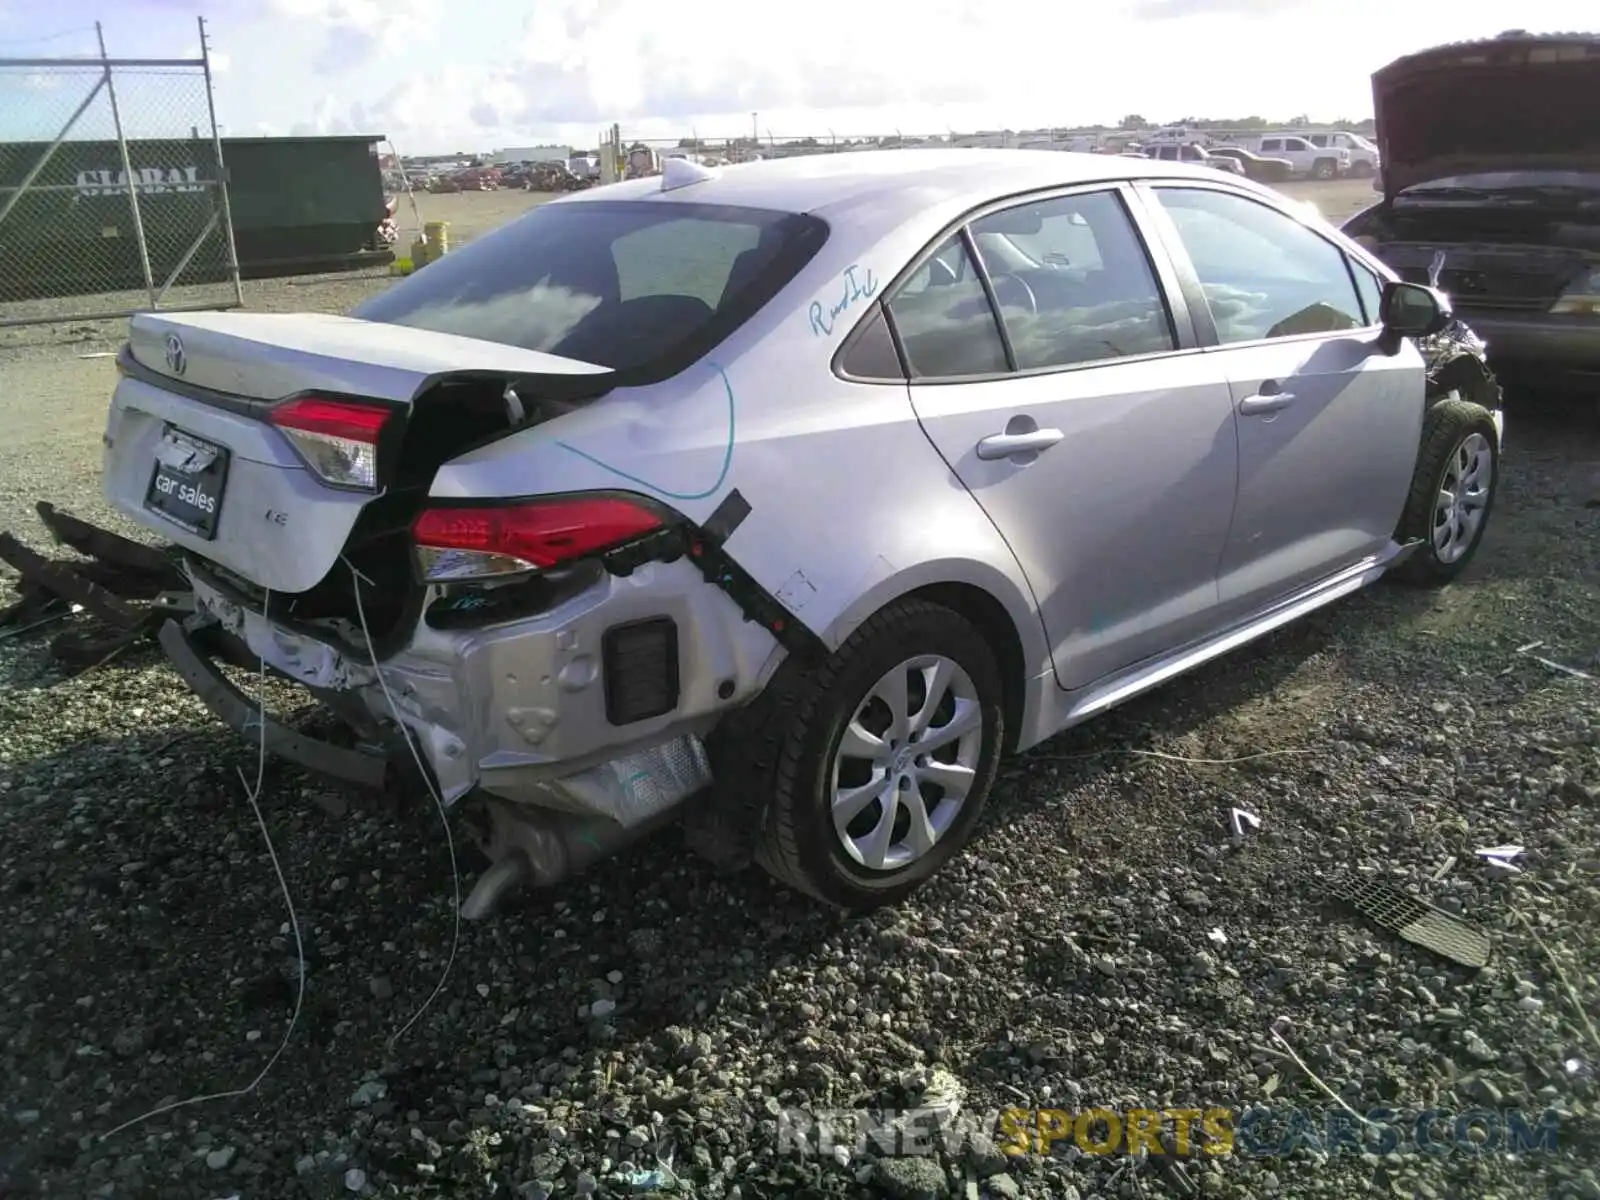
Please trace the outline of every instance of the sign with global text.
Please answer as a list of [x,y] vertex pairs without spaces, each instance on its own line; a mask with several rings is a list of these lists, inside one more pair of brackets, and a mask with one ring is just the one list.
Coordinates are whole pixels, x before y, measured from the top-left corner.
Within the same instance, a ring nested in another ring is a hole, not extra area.
[[[210,183],[199,178],[199,167],[190,166],[146,167],[135,169],[132,174],[139,195],[204,192]],[[121,169],[102,168],[79,171],[76,176],[77,194],[83,197],[126,195],[129,190],[129,174]]]

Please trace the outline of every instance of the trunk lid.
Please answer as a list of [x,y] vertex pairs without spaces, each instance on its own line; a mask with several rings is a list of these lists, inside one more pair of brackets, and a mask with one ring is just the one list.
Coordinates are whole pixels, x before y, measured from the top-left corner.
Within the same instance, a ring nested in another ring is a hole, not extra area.
[[611,374],[609,368],[535,351],[469,337],[328,314],[207,312],[182,314],[140,313],[130,321],[131,354],[143,367],[189,385],[248,400],[276,401],[294,393],[322,390],[407,404],[442,378],[458,374],[563,377],[576,382]]
[[1390,199],[1407,188],[1457,175],[1525,169],[1600,170],[1600,79],[1600,35],[1532,36],[1516,33],[1493,39],[1438,47],[1396,60],[1373,75],[1374,106],[1385,196]]
[[[162,537],[264,590],[298,595],[333,586],[342,555],[376,579],[375,556],[388,565],[381,591],[403,595],[409,584],[409,522],[439,465],[473,445],[539,421],[607,390],[613,372],[597,365],[477,339],[342,317],[311,314],[144,314],[132,318],[128,357],[108,415],[102,487],[110,504]],[[268,414],[289,396],[380,400],[400,410],[389,422],[401,426],[392,451],[379,451],[381,488],[376,492],[329,486]],[[506,384],[516,381],[521,411],[514,414],[505,397]]]

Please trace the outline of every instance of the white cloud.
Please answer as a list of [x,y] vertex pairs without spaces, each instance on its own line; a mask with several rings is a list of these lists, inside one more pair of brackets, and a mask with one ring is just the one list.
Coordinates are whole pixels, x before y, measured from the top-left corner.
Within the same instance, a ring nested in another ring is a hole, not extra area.
[[[730,136],[748,133],[753,110],[763,136],[817,136],[1111,122],[1133,112],[1158,120],[1211,115],[1358,117],[1370,112],[1370,72],[1400,55],[1438,42],[1496,35],[1507,23],[1537,30],[1579,29],[1593,22],[1593,0],[1522,0],[1513,17],[1488,4],[1457,4],[1441,22],[1437,6],[1396,4],[1393,0],[1102,0],[1095,4],[1054,4],[1031,0],[812,0],[801,6],[762,6],[742,0],[201,0],[213,44],[220,118],[229,128],[389,134],[405,152],[485,148],[553,139],[592,145],[602,128],[617,121],[627,137]],[[191,0],[138,0],[134,9],[109,13],[106,32],[116,54],[169,51],[194,42]],[[0,0],[0,20],[12,15],[5,37],[54,33],[37,8]]]
[[[750,112],[778,136],[877,131],[942,132],[948,125],[1018,127],[1030,124],[1112,121],[1134,111],[1159,119],[1199,114],[1361,116],[1370,111],[1370,72],[1398,55],[1439,41],[1498,33],[1505,19],[1484,7],[1454,10],[1446,29],[1424,5],[1411,10],[1384,0],[1112,0],[1095,5],[1050,5],[1031,0],[930,0],[913,6],[881,0],[813,0],[802,8],[764,9],[739,0],[541,0],[523,23],[520,41],[482,56],[407,75],[364,110],[386,130],[418,148],[505,143],[563,131],[583,142],[614,120],[631,136],[738,135],[750,129]],[[1518,23],[1565,29],[1579,25],[1593,0],[1526,0]]]
[[374,55],[385,56],[423,46],[439,25],[443,9],[442,0],[267,0],[269,12],[302,34],[319,30],[326,40],[316,65],[319,70],[337,72],[349,69]]

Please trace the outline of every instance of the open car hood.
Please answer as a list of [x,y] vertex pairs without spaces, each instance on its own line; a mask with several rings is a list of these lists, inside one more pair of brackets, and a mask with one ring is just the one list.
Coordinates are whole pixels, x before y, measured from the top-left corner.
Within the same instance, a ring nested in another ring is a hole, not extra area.
[[1537,36],[1515,33],[1494,39],[1441,46],[1396,60],[1373,75],[1374,104],[1385,196],[1390,199],[1406,188],[1456,175],[1513,170],[1600,170],[1600,35],[1581,34]]

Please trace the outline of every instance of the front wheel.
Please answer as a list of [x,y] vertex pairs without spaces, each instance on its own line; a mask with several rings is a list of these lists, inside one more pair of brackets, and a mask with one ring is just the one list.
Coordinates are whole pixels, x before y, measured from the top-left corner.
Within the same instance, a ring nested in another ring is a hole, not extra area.
[[826,663],[802,675],[774,681],[778,713],[787,712],[781,727],[771,730],[774,751],[764,785],[766,803],[755,835],[755,859],[778,880],[832,906],[858,912],[896,903],[914,891],[966,845],[978,823],[993,781],[1004,736],[1002,681],[994,652],[980,631],[959,614],[921,599],[894,602],[864,623]]
[[1415,585],[1437,587],[1452,582],[1466,569],[1481,543],[1492,510],[1498,482],[1499,451],[1498,434],[1488,409],[1453,395],[1430,407],[1423,426],[1422,448],[1396,538],[1402,543],[1420,541],[1420,545],[1396,572],[1397,578]]

